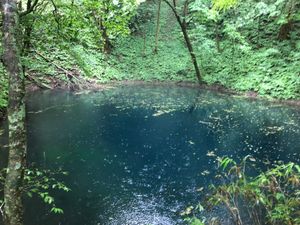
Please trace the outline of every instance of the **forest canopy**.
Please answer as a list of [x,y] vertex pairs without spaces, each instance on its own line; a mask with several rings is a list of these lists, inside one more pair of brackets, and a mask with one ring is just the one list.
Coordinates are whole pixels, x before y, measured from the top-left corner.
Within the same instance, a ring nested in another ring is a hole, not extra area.
[[[50,212],[62,214],[64,209],[57,207],[55,199],[47,190],[70,192],[70,188],[58,179],[51,177],[55,172],[28,167],[26,159],[27,155],[27,148],[30,144],[30,127],[27,123],[29,116],[26,94],[34,90],[47,89],[66,89],[69,96],[81,95],[85,90],[109,88],[104,84],[130,81],[180,83],[199,88],[194,99],[188,99],[190,106],[180,111],[180,119],[173,123],[184,124],[181,119],[188,119],[188,124],[198,125],[193,135],[203,130],[210,132],[201,140],[204,147],[219,143],[218,139],[208,140],[212,131],[218,128],[208,121],[202,121],[203,117],[214,118],[219,125],[221,121],[232,123],[230,116],[212,117],[207,108],[200,114],[201,120],[192,113],[197,113],[197,102],[202,98],[209,102],[201,92],[200,88],[208,88],[227,92],[252,98],[265,98],[299,104],[300,100],[300,0],[147,0],[143,1],[131,0],[1,0],[1,36],[3,41],[1,45],[0,100],[0,123],[2,129],[2,119],[7,117],[7,130],[0,130],[0,136],[6,132],[8,155],[0,177],[1,185],[0,212],[3,216],[5,225],[24,225],[23,197],[36,195],[51,208]],[[213,189],[214,193],[211,198],[213,208],[225,204],[229,213],[237,225],[243,225],[243,220],[237,204],[253,204],[247,210],[249,215],[257,217],[252,224],[261,224],[259,217],[267,224],[299,224],[299,180],[300,167],[293,163],[284,165],[276,161],[277,166],[255,178],[248,178],[246,174],[246,159],[255,163],[256,159],[248,155],[240,165],[228,157],[216,159],[224,170],[229,164],[233,166],[223,178],[231,178],[228,185],[219,186]],[[266,131],[266,135],[259,135],[264,140],[256,150],[248,142],[249,136],[240,142],[248,145],[240,150],[262,151],[263,143],[269,152],[272,145],[276,146],[278,157],[282,147],[278,140],[289,138],[279,136],[269,140],[267,136],[283,132],[284,127],[268,125],[276,122],[272,116],[263,121],[255,133]],[[97,114],[93,122],[98,121],[100,112],[114,117],[111,121],[104,115],[95,132],[86,133],[87,137],[97,134],[90,142],[94,144],[102,142],[102,124],[118,121],[121,116],[112,112],[122,109],[113,105],[105,105],[106,109],[89,110],[89,107],[96,107],[97,100],[89,99],[91,105],[83,111]],[[174,119],[176,109],[169,108],[154,112],[159,107],[146,104],[150,109],[150,114],[135,120],[146,124],[149,118],[158,117],[173,112],[170,116]],[[170,146],[171,137],[181,136],[182,145],[186,150],[197,144],[185,134],[174,135],[170,132],[165,139],[157,141]],[[123,143],[125,134],[139,131],[135,123],[134,128],[121,134],[121,152],[128,154],[129,143]],[[195,217],[189,217],[194,208],[189,208],[183,215],[193,225],[203,225],[202,221]],[[69,137],[61,136],[54,141],[78,139],[68,133],[74,128],[64,131],[62,127],[55,130]],[[86,150],[87,141],[81,140],[86,136],[75,135],[83,145],[85,154],[103,148],[94,146]],[[234,143],[237,139],[238,133],[247,133],[245,127],[241,132],[225,126],[228,130],[221,134],[236,132],[234,138],[228,140]],[[175,104],[170,98],[163,99],[168,103],[181,108],[179,97],[173,96]],[[89,124],[80,118],[71,125],[81,124],[78,131],[84,132],[82,123]],[[225,112],[242,111],[242,107],[228,110],[214,110],[214,112]],[[180,157],[178,164],[190,159],[188,153]],[[37,150],[43,153],[44,166],[46,166],[46,151],[41,151],[48,143]],[[248,117],[242,113],[239,123],[243,125]],[[157,123],[161,125],[156,131],[171,127],[165,123]],[[119,164],[123,173],[128,171],[126,164]],[[189,125],[188,128],[172,129],[186,132],[194,126]],[[57,106],[30,113],[37,114],[42,113]],[[142,149],[152,149],[152,145],[143,143]],[[286,125],[300,128],[293,120]],[[111,165],[114,160],[104,159],[101,165],[108,161]],[[108,132],[107,141],[115,135]],[[110,151],[104,145],[103,155]],[[213,156],[216,148],[206,154]],[[299,118],[296,111],[290,117]],[[46,128],[46,133],[52,129],[52,124]],[[64,150],[72,144],[62,144]],[[34,138],[41,137],[43,132],[39,132]],[[165,160],[162,167],[171,165]],[[210,171],[204,171],[200,174],[209,175]],[[170,150],[177,152],[176,144]],[[61,119],[68,113],[60,108],[59,112],[66,113]],[[120,99],[127,96],[122,91]],[[251,114],[250,125],[255,120]],[[196,149],[191,158],[196,159]],[[125,106],[127,101],[122,100],[121,105]],[[185,171],[188,167],[190,163],[185,163]],[[176,161],[174,168],[179,172]],[[43,124],[52,120],[44,119]],[[57,128],[60,121],[53,124]],[[109,177],[112,171],[106,171]],[[113,146],[118,146],[113,139]],[[89,161],[81,158],[81,162]],[[134,183],[130,178],[130,186]],[[128,127],[127,124],[118,127]],[[134,139],[140,135],[134,134]],[[116,153],[112,158],[117,158]]]
[[[186,28],[195,58],[191,60],[180,27],[172,10],[167,3],[174,4],[172,0],[160,1],[112,0],[23,0],[19,2],[21,31],[20,41],[22,60],[27,83],[46,89],[58,87],[77,89],[89,86],[89,83],[102,83],[118,80],[196,81],[192,60],[197,61],[202,82],[212,85],[220,85],[239,92],[250,92],[256,95],[281,99],[297,99],[300,95],[300,52],[300,9],[300,3],[296,0],[264,0],[260,1],[216,0],[186,0],[177,1],[176,9]],[[0,96],[0,107],[5,109],[7,102],[7,79],[2,66],[0,78],[1,89]],[[157,48],[157,54],[152,53]]]

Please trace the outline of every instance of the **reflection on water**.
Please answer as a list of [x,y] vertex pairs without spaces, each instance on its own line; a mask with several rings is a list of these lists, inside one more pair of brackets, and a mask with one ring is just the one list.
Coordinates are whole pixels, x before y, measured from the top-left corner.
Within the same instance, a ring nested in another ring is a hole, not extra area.
[[87,93],[47,92],[36,93],[28,98],[28,160],[36,166],[51,168],[62,168],[70,172],[65,182],[72,189],[71,193],[56,193],[57,204],[65,210],[64,215],[59,216],[48,214],[49,209],[36,199],[31,199],[26,206],[26,225],[142,225],[161,225],[184,224],[179,214],[187,205],[196,203],[202,197],[195,191],[200,187],[206,187],[213,182],[215,166],[211,155],[227,155],[238,159],[250,154],[265,165],[277,161],[299,161],[300,149],[299,141],[300,135],[300,113],[299,109],[276,105],[261,101],[250,101],[235,97],[230,97],[189,88],[168,87],[130,86],[96,92]]
[[[112,225],[126,224],[139,225],[143,224],[148,225],[148,224],[155,225],[172,225],[177,223],[176,218],[170,218],[168,213],[164,214],[163,212],[165,207],[170,208],[164,204],[163,198],[146,196],[136,195],[132,201],[124,205],[120,205],[120,207],[114,208],[115,212],[107,223],[107,224]],[[179,210],[179,208],[174,208],[172,212],[176,212],[176,209]]]

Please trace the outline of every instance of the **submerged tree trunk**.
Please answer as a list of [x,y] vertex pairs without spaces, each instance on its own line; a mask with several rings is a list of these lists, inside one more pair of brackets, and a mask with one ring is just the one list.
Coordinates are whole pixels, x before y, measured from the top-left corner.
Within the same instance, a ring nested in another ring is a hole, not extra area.
[[173,0],[173,4],[168,1],[169,0],[164,0],[164,1],[171,9],[175,16],[177,21],[179,24],[184,37],[185,42],[189,51],[190,56],[195,69],[196,76],[197,78],[199,83],[202,83],[202,78],[196,55],[193,48],[192,43],[188,34],[187,28],[187,24],[186,19],[188,8],[188,0],[185,0],[183,11],[183,16],[181,17],[182,16],[178,13],[176,4],[176,0]]
[[25,110],[24,96],[25,92],[24,81],[24,75],[22,71],[22,67],[20,62],[19,41],[18,41],[20,33],[19,26],[19,18],[17,4],[17,0],[2,0],[3,30],[4,65],[9,76],[9,102],[8,111],[9,133],[9,153],[7,173],[5,182],[4,193],[4,220],[6,225],[23,225],[22,189],[22,184],[25,166],[26,146]]

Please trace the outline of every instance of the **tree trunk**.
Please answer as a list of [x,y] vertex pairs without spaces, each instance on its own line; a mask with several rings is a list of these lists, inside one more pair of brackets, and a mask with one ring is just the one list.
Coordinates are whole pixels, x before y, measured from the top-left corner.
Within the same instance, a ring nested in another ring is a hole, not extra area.
[[108,35],[107,32],[106,28],[103,28],[102,31],[102,37],[104,41],[104,48],[103,46],[104,53],[109,54],[111,53],[112,49],[112,45]]
[[221,40],[222,36],[221,34],[222,24],[223,24],[222,20],[218,20],[216,23],[215,28],[215,40],[217,52],[220,53],[222,52],[221,45]]
[[291,1],[286,1],[284,5],[281,13],[284,14],[286,14],[286,23],[282,24],[280,27],[278,35],[278,39],[282,41],[282,40],[286,40],[290,38],[290,34],[293,29],[294,22],[293,19],[293,14],[296,14],[297,10],[297,4],[300,4],[296,2],[298,1],[290,0]]
[[[23,56],[27,56],[29,52],[31,43],[31,34],[33,29],[33,25],[27,21],[25,24],[24,36],[23,40],[24,39],[23,43],[22,54]],[[28,0],[27,3],[26,7],[26,11],[29,11],[31,9],[32,5],[32,0]]]
[[25,110],[24,95],[25,95],[24,78],[20,61],[20,52],[19,39],[20,35],[19,22],[19,17],[17,5],[17,0],[2,0],[3,30],[4,65],[9,76],[9,100],[8,111],[9,133],[9,151],[8,166],[4,189],[4,220],[6,225],[23,225],[22,189],[22,184],[25,166],[26,146]]
[[[102,36],[102,40],[104,41],[103,45],[103,49],[104,53],[109,54],[111,53],[113,46],[108,34],[107,29],[104,22],[103,23],[103,19],[101,18],[99,23],[100,25],[100,29]],[[103,12],[104,10],[104,13],[108,15],[109,13],[109,5],[104,5]]]
[[282,40],[286,40],[289,39],[291,31],[292,31],[293,25],[293,23],[290,19],[288,22],[282,25],[281,25],[278,36],[278,39],[282,41]]
[[110,54],[112,49],[112,45],[108,35],[107,32],[107,30],[102,21],[100,21],[100,30],[102,35],[102,39],[104,43],[103,44],[103,49],[104,53],[109,54]]
[[176,8],[176,0],[173,0],[173,6],[168,0],[164,0],[164,1],[171,9],[175,16],[177,21],[179,24],[184,37],[184,39],[191,57],[193,65],[194,65],[196,76],[199,83],[202,83],[202,78],[200,70],[198,65],[197,58],[195,53],[190,39],[188,34],[187,27],[186,18],[188,9],[188,0],[186,0],[184,4],[183,15],[183,19],[181,19],[181,17],[178,12]]
[[203,82],[202,81],[201,74],[198,64],[196,56],[194,51],[193,48],[192,44],[188,35],[187,28],[186,29],[186,24],[185,22],[181,22],[179,23],[184,37],[185,41],[191,57],[192,61],[193,64],[195,69],[196,75],[197,78],[199,83]]
[[156,31],[155,38],[155,44],[154,53],[157,53],[158,51],[158,43],[160,28],[160,22],[161,6],[161,0],[158,0],[158,4],[157,19]]

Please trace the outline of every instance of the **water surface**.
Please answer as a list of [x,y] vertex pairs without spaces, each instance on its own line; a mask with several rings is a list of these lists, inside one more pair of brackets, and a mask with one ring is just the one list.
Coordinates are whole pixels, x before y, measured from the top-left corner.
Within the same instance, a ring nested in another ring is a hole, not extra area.
[[206,187],[213,182],[214,160],[210,155],[227,155],[238,160],[250,154],[259,161],[270,163],[280,161],[300,161],[300,109],[283,106],[261,101],[253,101],[190,88],[178,87],[126,86],[98,92],[71,93],[62,91],[33,93],[28,99],[28,159],[30,163],[43,168],[57,169],[61,168],[70,173],[64,180],[72,190],[70,193],[56,193],[57,205],[66,211],[60,216],[50,214],[49,209],[37,199],[32,199],[26,203],[26,225],[167,225],[184,224],[179,214],[188,205],[197,203],[201,198],[201,194],[196,191],[199,187]]

